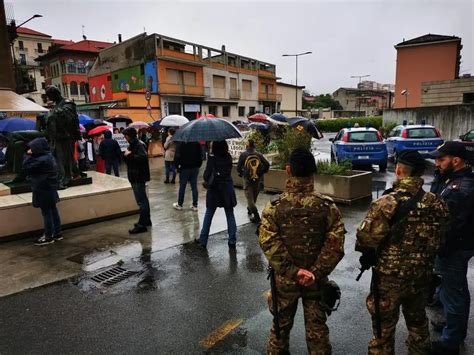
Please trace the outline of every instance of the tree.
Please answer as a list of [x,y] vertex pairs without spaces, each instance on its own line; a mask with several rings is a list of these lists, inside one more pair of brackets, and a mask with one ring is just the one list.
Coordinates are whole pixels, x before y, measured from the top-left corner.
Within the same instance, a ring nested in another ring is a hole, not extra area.
[[330,94],[321,95],[318,95],[314,101],[314,106],[312,107],[319,108],[331,108],[331,110],[341,110],[343,109],[339,101],[333,99]]

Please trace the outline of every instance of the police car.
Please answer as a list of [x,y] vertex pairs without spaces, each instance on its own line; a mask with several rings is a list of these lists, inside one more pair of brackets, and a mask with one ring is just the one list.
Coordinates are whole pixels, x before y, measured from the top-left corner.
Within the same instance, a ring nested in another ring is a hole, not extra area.
[[345,128],[339,131],[339,132],[334,139],[329,139],[332,141],[331,150],[331,160],[337,162],[347,159],[351,161],[353,165],[370,165],[374,164],[379,166],[379,171],[385,171],[387,167],[387,148],[379,131],[374,128]]
[[433,126],[424,124],[420,124],[422,125],[404,124],[397,126],[390,132],[386,141],[389,158],[392,159],[396,162],[399,153],[405,150],[416,150],[425,158],[429,158],[429,152],[433,151],[440,145],[444,143],[439,130]]
[[474,130],[470,130],[470,131],[463,135],[462,135],[459,137],[464,145],[465,145],[467,151],[474,152]]

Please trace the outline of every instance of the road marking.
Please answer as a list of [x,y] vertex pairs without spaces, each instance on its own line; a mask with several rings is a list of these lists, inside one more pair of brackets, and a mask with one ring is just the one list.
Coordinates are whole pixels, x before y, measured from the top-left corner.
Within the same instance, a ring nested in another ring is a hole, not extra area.
[[207,349],[214,347],[217,343],[223,339],[231,332],[236,328],[242,323],[242,319],[232,320],[228,321],[218,328],[212,332],[204,339],[200,343],[201,346]]

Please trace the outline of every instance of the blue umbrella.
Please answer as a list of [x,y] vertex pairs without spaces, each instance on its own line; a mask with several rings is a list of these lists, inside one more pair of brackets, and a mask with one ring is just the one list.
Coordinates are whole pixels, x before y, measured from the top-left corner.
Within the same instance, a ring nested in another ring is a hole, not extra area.
[[157,120],[159,121],[155,121],[152,123],[151,124],[152,127],[156,127],[160,126],[161,120]]
[[294,117],[288,118],[287,121],[291,127],[295,126],[297,123],[309,121],[307,118],[300,116],[296,116]]
[[209,141],[219,141],[232,138],[240,138],[242,137],[236,126],[226,120],[217,118],[201,118],[189,122],[177,130],[173,138],[174,141],[190,142]]
[[288,123],[288,117],[281,113],[275,113],[269,117],[269,121],[279,125],[287,125]]
[[94,124],[96,120],[92,118],[85,114],[79,114],[79,120],[80,124],[85,125],[90,124]]
[[267,130],[268,129],[268,125],[263,123],[258,122],[254,122],[250,124],[247,126],[251,129],[263,130]]
[[36,128],[36,122],[33,120],[21,118],[8,118],[0,120],[0,132],[11,132],[29,130],[35,130]]

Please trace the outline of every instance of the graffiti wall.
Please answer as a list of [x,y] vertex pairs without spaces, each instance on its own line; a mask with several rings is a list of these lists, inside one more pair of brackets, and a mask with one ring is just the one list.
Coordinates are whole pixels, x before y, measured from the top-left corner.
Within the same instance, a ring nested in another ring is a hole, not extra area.
[[145,84],[146,90],[150,91],[151,92],[156,93],[157,91],[158,86],[156,61],[153,60],[146,63],[145,64]]
[[144,66],[142,63],[142,65],[138,65],[112,72],[112,90],[115,94],[117,92],[130,91],[144,89],[145,85]]
[[110,73],[92,77],[88,77],[90,96],[91,102],[109,101],[113,99],[112,94],[112,87],[111,74]]

